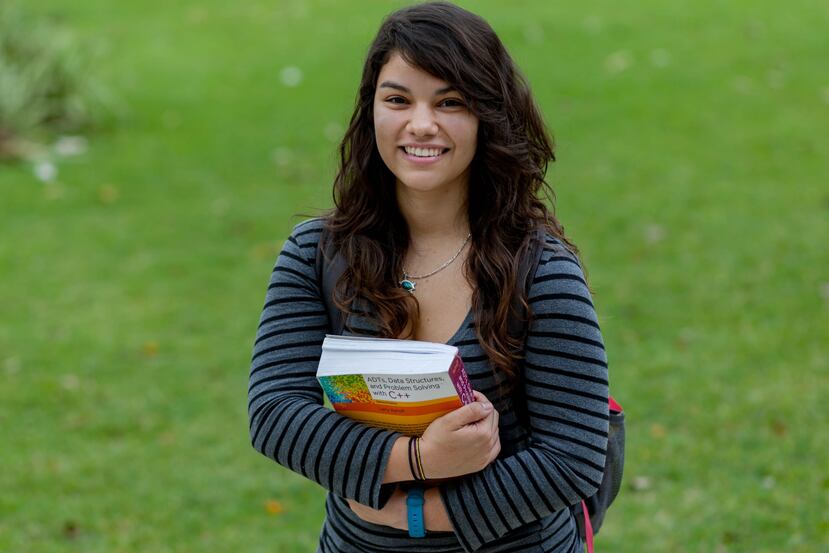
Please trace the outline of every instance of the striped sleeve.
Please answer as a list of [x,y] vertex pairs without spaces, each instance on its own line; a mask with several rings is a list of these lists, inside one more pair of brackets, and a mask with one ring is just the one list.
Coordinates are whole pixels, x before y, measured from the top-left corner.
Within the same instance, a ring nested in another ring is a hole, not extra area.
[[596,315],[581,267],[575,257],[558,244],[544,252],[529,293],[529,301],[534,315],[525,346],[524,377],[530,428],[530,440],[528,448],[510,456],[497,459],[483,470],[441,486],[441,496],[459,540],[466,551],[474,551],[519,527],[575,504],[595,493],[602,479],[607,443],[608,421],[608,387],[607,360]]
[[248,408],[251,440],[254,448],[270,459],[314,481],[333,493],[376,509],[381,508],[391,494],[391,487],[381,485],[393,444],[398,434],[360,424],[323,407],[323,392],[316,379],[316,371],[321,353],[321,345],[328,328],[327,315],[317,283],[315,257],[322,226],[318,219],[297,225],[281,251],[272,273],[255,341],[249,377]]

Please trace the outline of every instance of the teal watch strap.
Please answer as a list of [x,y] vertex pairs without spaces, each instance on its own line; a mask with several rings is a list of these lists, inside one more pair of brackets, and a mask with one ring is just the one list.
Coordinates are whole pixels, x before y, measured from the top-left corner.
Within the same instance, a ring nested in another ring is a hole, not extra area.
[[424,498],[424,491],[422,487],[415,486],[409,489],[406,500],[408,519],[408,529],[410,537],[419,538],[425,537],[425,528],[423,512]]

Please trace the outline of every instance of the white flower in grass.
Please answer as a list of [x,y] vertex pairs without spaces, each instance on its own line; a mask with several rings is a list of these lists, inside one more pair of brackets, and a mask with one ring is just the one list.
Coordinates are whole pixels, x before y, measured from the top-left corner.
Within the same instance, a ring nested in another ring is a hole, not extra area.
[[650,490],[652,486],[652,482],[650,477],[646,476],[636,476],[631,481],[630,485],[633,490],[638,492]]
[[57,167],[50,161],[46,160],[43,160],[35,162],[33,170],[35,177],[39,180],[46,183],[54,181],[58,174]]
[[67,157],[78,156],[86,153],[88,147],[88,143],[86,138],[82,136],[62,136],[55,142],[54,149],[56,154],[62,157]]
[[229,201],[225,198],[215,198],[211,204],[211,208],[214,214],[218,216],[222,216],[226,215],[230,207]]
[[662,48],[658,48],[651,51],[650,55],[650,59],[651,63],[654,67],[661,68],[668,66],[671,62],[671,54],[666,49]]
[[603,24],[602,20],[597,16],[593,15],[587,17],[584,21],[584,26],[587,31],[592,34],[596,34],[600,33],[603,29]]
[[650,244],[655,244],[662,241],[666,235],[664,227],[658,224],[650,224],[645,227],[644,234],[646,242]]
[[280,79],[283,85],[292,88],[297,86],[301,83],[303,76],[302,72],[297,66],[287,66],[280,71]]
[[65,374],[61,379],[61,385],[65,390],[70,391],[77,391],[80,387],[80,379],[76,375],[72,374]]
[[544,32],[543,28],[539,23],[535,22],[530,22],[525,26],[524,31],[524,38],[528,43],[539,44],[544,41]]
[[749,94],[753,91],[754,85],[753,81],[750,77],[743,75],[738,75],[733,78],[732,83],[733,88],[740,94]]
[[272,155],[272,159],[275,164],[281,167],[289,165],[293,162],[295,156],[292,150],[288,148],[284,147],[278,147],[273,150]]
[[633,58],[631,53],[626,50],[622,50],[615,52],[608,56],[605,61],[605,67],[607,71],[613,74],[621,73],[633,65]]
[[653,518],[657,525],[663,529],[668,530],[674,527],[674,520],[669,513],[665,510],[658,510],[655,514]]

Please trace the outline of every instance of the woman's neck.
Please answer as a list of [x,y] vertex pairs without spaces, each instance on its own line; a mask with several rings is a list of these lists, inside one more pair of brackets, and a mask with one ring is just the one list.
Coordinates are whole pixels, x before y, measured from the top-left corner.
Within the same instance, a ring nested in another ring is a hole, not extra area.
[[454,188],[441,190],[423,191],[412,190],[398,185],[397,192],[398,205],[402,215],[408,225],[412,247],[416,250],[430,248],[439,243],[459,239],[464,240],[469,232],[466,201],[467,197],[464,189]]

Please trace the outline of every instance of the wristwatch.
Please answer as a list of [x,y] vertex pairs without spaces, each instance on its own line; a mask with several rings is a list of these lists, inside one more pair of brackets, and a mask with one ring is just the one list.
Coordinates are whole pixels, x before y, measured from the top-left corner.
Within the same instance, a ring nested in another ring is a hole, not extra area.
[[408,519],[408,529],[410,537],[419,538],[425,537],[425,528],[423,512],[424,498],[424,491],[422,487],[416,486],[409,489],[406,500]]

